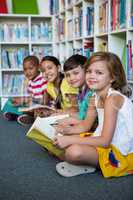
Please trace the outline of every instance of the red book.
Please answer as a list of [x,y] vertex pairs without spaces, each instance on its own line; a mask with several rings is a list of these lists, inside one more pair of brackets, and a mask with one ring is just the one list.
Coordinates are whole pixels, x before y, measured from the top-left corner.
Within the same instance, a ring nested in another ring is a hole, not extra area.
[[7,4],[6,0],[0,0],[0,13],[8,13]]

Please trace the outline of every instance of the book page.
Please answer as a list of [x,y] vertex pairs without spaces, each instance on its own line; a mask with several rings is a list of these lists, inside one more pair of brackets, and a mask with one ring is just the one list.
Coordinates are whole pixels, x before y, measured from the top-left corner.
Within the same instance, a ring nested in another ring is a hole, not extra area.
[[22,112],[26,112],[31,111],[37,109],[43,108],[46,109],[44,108],[55,111],[55,109],[50,107],[46,105],[36,104],[32,104],[31,106],[27,107],[23,107],[19,108],[19,111]]
[[53,140],[53,139],[55,135],[55,128],[51,125],[48,123],[47,122],[45,119],[38,117],[37,118],[30,129],[27,134],[28,135],[32,129],[36,129],[41,132],[41,133],[45,135],[49,138]]
[[41,133],[45,135],[49,138],[53,140],[53,139],[55,135],[55,131],[56,133],[54,126],[53,128],[52,124],[55,124],[57,120],[59,120],[70,116],[67,114],[63,115],[60,115],[54,116],[43,118],[37,117],[33,124],[29,130],[27,134],[28,135],[32,129],[36,129],[41,132]]

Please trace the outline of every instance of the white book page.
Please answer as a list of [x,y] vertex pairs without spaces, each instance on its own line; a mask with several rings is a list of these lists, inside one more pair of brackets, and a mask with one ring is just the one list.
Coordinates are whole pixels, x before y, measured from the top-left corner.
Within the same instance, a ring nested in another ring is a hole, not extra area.
[[54,116],[43,118],[37,117],[33,124],[29,130],[27,134],[28,136],[28,134],[32,129],[36,129],[40,131],[40,132],[48,137],[53,140],[53,139],[55,135],[55,128],[51,125],[53,124],[58,120],[68,117],[70,116],[67,114],[65,115],[60,115]]
[[48,123],[47,122],[44,118],[37,117],[37,118],[29,130],[27,134],[28,135],[32,129],[36,129],[41,132],[41,133],[45,135],[49,138],[53,140],[53,139],[55,135],[55,128],[51,125]]

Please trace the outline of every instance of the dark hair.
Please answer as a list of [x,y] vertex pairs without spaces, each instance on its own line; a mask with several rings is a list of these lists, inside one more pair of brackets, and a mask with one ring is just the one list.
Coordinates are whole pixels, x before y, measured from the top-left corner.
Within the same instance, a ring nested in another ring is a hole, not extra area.
[[71,70],[78,67],[79,66],[83,67],[87,60],[87,58],[85,56],[77,54],[76,54],[74,55],[73,55],[70,57],[65,61],[63,69],[64,69],[64,72]]
[[45,61],[49,61],[53,62],[56,66],[61,65],[59,61],[56,57],[52,56],[46,56],[41,59],[41,63]]
[[23,61],[23,65],[26,63],[24,62],[29,62],[34,66],[39,66],[39,60],[36,56],[32,55],[28,55],[30,56],[25,57]]
[[123,88],[125,88],[127,84],[126,78],[123,66],[119,58],[116,54],[109,52],[95,52],[97,53],[93,53],[93,54],[88,60],[84,67],[85,67],[86,72],[92,63],[93,64],[95,62],[101,61],[105,62],[110,74],[111,78],[115,79],[114,80],[112,83],[111,87],[117,90],[120,90],[123,94]]

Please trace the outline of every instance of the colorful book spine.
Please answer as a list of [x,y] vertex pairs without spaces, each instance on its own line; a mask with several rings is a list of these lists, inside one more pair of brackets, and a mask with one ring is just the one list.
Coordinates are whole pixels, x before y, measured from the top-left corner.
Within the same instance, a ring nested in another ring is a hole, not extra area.
[[6,0],[0,0],[0,13],[8,13],[7,2]]
[[133,26],[133,1],[131,1],[131,26]]

